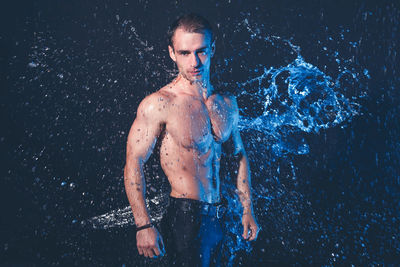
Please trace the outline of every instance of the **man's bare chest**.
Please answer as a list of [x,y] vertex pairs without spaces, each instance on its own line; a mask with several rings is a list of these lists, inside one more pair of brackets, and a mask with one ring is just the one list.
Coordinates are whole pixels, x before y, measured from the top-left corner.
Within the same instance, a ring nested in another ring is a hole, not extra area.
[[231,133],[233,124],[232,120],[233,114],[228,104],[221,98],[219,99],[208,99],[210,100],[205,102],[194,99],[187,99],[173,103],[169,111],[168,119],[166,127],[167,133],[173,138],[175,142],[184,147],[191,148],[195,148],[201,151],[206,150],[210,147],[213,142],[221,143],[227,140]]

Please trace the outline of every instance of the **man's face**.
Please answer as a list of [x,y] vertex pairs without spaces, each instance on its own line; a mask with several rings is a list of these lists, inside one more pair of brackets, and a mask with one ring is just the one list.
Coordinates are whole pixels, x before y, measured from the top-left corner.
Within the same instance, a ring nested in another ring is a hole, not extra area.
[[204,79],[209,77],[210,65],[210,61],[215,49],[214,43],[211,43],[211,34],[207,32],[203,33],[190,33],[181,28],[177,28],[173,37],[173,48],[169,45],[169,53],[171,58],[177,65],[180,74],[186,79],[191,82],[201,81]]

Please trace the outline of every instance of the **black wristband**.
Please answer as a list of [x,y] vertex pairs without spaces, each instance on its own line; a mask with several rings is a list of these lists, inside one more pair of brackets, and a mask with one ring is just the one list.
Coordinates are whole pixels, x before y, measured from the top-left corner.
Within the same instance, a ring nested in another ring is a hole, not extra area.
[[136,232],[138,232],[138,231],[152,227],[153,227],[153,223],[151,223],[138,227],[136,227]]

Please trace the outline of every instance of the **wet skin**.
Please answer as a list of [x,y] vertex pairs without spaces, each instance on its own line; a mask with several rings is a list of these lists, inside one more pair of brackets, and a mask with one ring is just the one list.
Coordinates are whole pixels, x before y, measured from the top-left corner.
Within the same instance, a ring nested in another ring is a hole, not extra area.
[[[213,88],[209,80],[210,61],[215,49],[208,33],[190,33],[178,27],[174,35],[174,47],[169,47],[170,56],[176,63],[180,74],[169,84],[147,97],[141,102],[137,111],[137,116],[129,132],[127,146],[127,158],[124,171],[126,192],[131,205],[137,227],[148,224],[150,220],[144,199],[145,189],[143,170],[143,165],[149,157],[157,140],[161,140],[160,155],[160,163],[171,185],[171,196],[179,198],[189,198],[214,203],[220,201],[220,188],[219,169],[222,143],[232,138],[234,146],[234,153],[239,156],[239,167],[237,181],[237,187],[243,207],[242,223],[244,228],[243,238],[250,240],[256,239],[258,232],[258,227],[254,217],[251,200],[250,185],[250,173],[248,161],[238,129],[239,116],[237,103],[235,97],[226,95],[212,94]],[[149,228],[137,232],[137,246],[140,254],[149,257],[159,256],[165,254],[162,238],[156,228]]]

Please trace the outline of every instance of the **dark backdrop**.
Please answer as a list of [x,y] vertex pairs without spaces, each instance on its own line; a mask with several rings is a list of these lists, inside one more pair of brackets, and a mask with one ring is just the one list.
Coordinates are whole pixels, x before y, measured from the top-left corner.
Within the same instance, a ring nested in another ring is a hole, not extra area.
[[[244,82],[257,75],[257,69],[284,66],[293,60],[293,55],[277,44],[265,50],[265,43],[252,39],[245,25],[250,25],[255,34],[281,37],[300,47],[305,60],[335,78],[344,66],[334,60],[334,52],[338,51],[355,73],[368,70],[370,78],[351,83],[343,93],[349,98],[366,94],[359,99],[360,113],[351,120],[313,134],[304,134],[310,149],[309,154],[277,157],[269,150],[258,149],[254,133],[244,137],[252,162],[254,188],[264,188],[264,198],[258,198],[255,202],[259,222],[263,229],[251,252],[238,251],[233,265],[276,264],[390,264],[399,262],[399,161],[400,157],[398,51],[400,9],[396,1],[149,1],[18,1],[6,3],[2,7],[0,112],[1,120],[0,145],[1,157],[1,262],[5,264],[80,266],[139,266],[133,226],[97,230],[79,223],[87,219],[128,205],[123,186],[123,173],[126,138],[140,100],[169,81],[174,75],[174,67],[167,55],[165,34],[168,24],[178,15],[188,11],[200,12],[216,25],[217,45],[213,81],[219,87],[237,94],[236,84]],[[258,116],[262,107],[253,105],[251,97],[240,99],[242,116]]]

